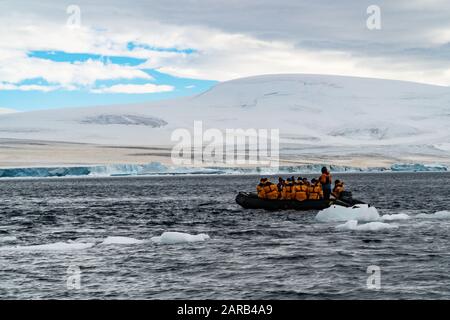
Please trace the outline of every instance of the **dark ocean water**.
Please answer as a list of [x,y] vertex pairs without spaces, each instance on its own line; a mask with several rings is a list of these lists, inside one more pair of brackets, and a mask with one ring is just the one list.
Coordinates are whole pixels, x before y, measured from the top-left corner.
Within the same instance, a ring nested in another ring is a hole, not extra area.
[[[301,213],[292,211],[274,212],[242,209],[233,201],[238,191],[253,191],[259,176],[197,176],[67,179],[0,180],[0,299],[65,299],[69,298],[130,299],[335,299],[381,299],[419,299],[450,298],[450,213],[433,218],[416,218],[417,214],[430,214],[449,209],[450,173],[383,173],[335,175],[344,180],[355,196],[374,205],[381,214],[408,214],[411,219],[387,223],[396,224],[398,228],[373,231],[336,230],[337,223],[323,223],[315,219],[317,212]],[[168,231],[177,231],[191,234],[206,233],[212,238],[206,241],[167,245],[154,243],[149,239]],[[370,264],[381,268],[381,289],[367,289],[367,268]],[[109,236],[121,236],[149,241],[133,244],[100,244]],[[69,267],[80,269],[81,289],[70,289],[67,285]],[[89,248],[61,248],[59,241],[72,244],[91,243]],[[52,244],[47,250],[32,245]]]

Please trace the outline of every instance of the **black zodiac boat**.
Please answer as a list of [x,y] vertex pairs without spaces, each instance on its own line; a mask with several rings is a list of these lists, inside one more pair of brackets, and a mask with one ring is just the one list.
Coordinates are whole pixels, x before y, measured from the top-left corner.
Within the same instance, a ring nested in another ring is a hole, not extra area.
[[321,210],[329,207],[332,205],[338,205],[346,207],[351,207],[357,204],[366,204],[363,202],[352,198],[351,192],[346,191],[339,200],[307,200],[303,201],[289,200],[271,200],[258,198],[257,194],[241,192],[236,196],[236,203],[246,209],[255,209],[278,210],[297,210],[301,211],[314,210]]

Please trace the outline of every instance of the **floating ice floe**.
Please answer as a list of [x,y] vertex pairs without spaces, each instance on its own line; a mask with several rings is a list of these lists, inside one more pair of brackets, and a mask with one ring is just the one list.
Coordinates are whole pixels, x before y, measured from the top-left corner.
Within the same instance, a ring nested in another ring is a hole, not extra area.
[[416,218],[429,219],[450,219],[450,211],[439,211],[432,214],[424,214],[426,213],[419,214],[415,216]]
[[341,206],[334,205],[319,212],[316,216],[316,220],[323,222],[337,222],[353,220],[367,222],[380,220],[380,216],[376,208],[365,204],[361,204],[349,208]]
[[0,251],[63,251],[80,250],[89,248],[95,245],[92,243],[86,243],[64,242],[55,242],[57,243],[43,244],[39,245],[21,246],[10,246],[0,247]]
[[381,218],[380,219],[384,221],[388,221],[403,220],[407,220],[411,218],[410,216],[404,213],[399,213],[401,214],[389,214],[381,216]]
[[161,244],[174,244],[181,243],[194,242],[203,241],[211,238],[207,234],[203,234],[191,235],[186,233],[174,232],[165,232],[160,236],[150,238],[153,242]]
[[129,237],[119,236],[109,236],[101,243],[102,245],[115,244],[139,244],[145,242],[144,240],[141,240]]
[[398,226],[394,224],[390,224],[381,222],[370,222],[362,224],[358,224],[358,220],[350,220],[345,223],[337,226],[336,225],[336,229],[343,230],[365,231],[376,231],[388,229],[393,229],[398,228]]
[[17,240],[18,239],[14,236],[2,236],[4,237],[0,237],[0,243],[12,242],[16,242]]
[[103,238],[95,237],[82,237],[69,241],[72,243],[92,243],[97,244],[102,242],[106,239]]

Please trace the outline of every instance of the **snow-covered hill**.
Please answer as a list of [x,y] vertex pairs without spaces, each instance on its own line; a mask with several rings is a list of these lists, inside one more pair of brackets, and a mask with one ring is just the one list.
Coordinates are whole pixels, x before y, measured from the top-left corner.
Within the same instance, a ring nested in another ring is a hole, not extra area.
[[204,93],[193,97],[135,105],[123,105],[51,110],[0,115],[0,138],[26,139],[135,146],[171,145],[170,137],[173,130],[179,128],[192,129],[194,120],[202,120],[206,128],[280,128],[284,155],[326,158],[330,156],[374,155],[399,159],[406,155],[428,157],[429,161],[448,162],[450,151],[450,88],[397,81],[337,76],[292,74],[288,75],[271,75],[246,78],[221,83]]

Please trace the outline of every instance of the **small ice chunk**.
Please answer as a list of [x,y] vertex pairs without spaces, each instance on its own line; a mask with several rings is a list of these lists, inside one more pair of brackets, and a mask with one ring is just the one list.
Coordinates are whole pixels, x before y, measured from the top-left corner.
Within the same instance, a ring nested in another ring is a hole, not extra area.
[[401,214],[389,214],[381,216],[381,220],[387,221],[402,220],[406,220],[411,218],[410,216],[404,213],[399,213]]
[[424,213],[416,215],[417,218],[430,219],[450,219],[450,211],[439,211],[432,214],[426,214]]
[[63,251],[80,250],[89,248],[93,246],[93,243],[81,243],[55,242],[57,243],[43,244],[39,245],[21,246],[10,246],[0,247],[0,251]]
[[144,240],[139,240],[134,238],[121,236],[110,236],[106,238],[101,244],[105,245],[112,244],[126,244],[124,245],[131,244],[139,244],[144,242]]
[[185,233],[177,232],[165,232],[160,236],[150,238],[153,242],[163,244],[172,244],[183,243],[192,242],[203,241],[211,238],[206,234],[201,234],[193,235]]
[[16,242],[17,240],[18,239],[14,236],[2,236],[4,237],[0,237],[0,243],[11,242]]
[[358,224],[358,220],[350,220],[343,224],[336,226],[336,229],[343,230],[364,231],[376,231],[388,229],[393,229],[398,228],[398,226],[394,224],[390,224],[381,222],[371,222],[362,224]]
[[366,222],[375,221],[379,220],[380,216],[376,208],[365,204],[361,204],[349,208],[341,206],[335,205],[320,211],[316,216],[316,220],[323,222],[337,222],[353,220],[362,221]]

